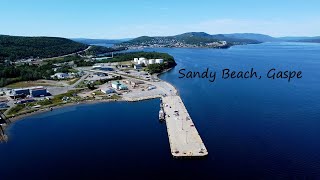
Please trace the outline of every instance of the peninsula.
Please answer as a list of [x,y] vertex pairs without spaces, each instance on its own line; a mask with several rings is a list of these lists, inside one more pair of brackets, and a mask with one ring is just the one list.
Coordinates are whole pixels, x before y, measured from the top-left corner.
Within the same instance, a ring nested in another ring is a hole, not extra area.
[[235,45],[254,44],[261,43],[260,41],[252,39],[236,38],[221,34],[213,35],[208,34],[204,32],[190,32],[182,34],[173,36],[164,36],[156,37],[142,36],[125,42],[119,43],[115,46],[120,47],[124,47],[133,49],[136,48],[155,48],[159,47],[180,48],[228,48],[231,46]]

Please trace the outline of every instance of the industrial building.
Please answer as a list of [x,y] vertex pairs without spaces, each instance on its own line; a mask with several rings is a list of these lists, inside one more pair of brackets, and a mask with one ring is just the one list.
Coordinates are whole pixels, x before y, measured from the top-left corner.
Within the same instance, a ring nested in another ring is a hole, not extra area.
[[47,89],[42,87],[43,86],[38,86],[40,87],[27,88],[15,89],[11,90],[11,96],[16,97],[23,97],[27,96],[38,97],[47,96],[48,92],[47,94]]
[[155,63],[160,64],[161,64],[165,61],[162,59],[157,59],[156,58]]
[[30,89],[30,95],[33,97],[40,97],[47,96],[47,89],[43,88],[32,88],[34,89]]
[[14,89],[11,91],[11,95],[14,96],[25,96],[30,95],[30,89],[28,88],[22,88],[20,89]]
[[111,83],[112,87],[113,88],[114,88],[118,90],[127,90],[128,88],[126,85],[122,84],[118,81],[114,81]]
[[154,64],[155,63],[155,59],[149,59],[149,63],[148,61],[149,64]]
[[8,103],[0,103],[0,109],[4,109],[10,107],[6,104]]
[[142,57],[140,58],[134,58],[134,63],[138,64],[136,65],[141,65],[143,64],[147,66],[147,65],[152,64],[160,64],[164,63],[164,60],[162,59],[147,59]]
[[135,66],[134,64],[134,69],[141,69],[142,68],[141,64],[136,64]]
[[102,87],[104,88],[101,88],[101,92],[105,93],[106,94],[116,93],[115,92],[115,90],[111,88],[106,87]]
[[122,84],[118,81],[114,81],[111,83],[112,87],[112,88],[119,89],[119,86]]
[[128,90],[128,87],[125,85],[121,84],[119,87],[119,90]]

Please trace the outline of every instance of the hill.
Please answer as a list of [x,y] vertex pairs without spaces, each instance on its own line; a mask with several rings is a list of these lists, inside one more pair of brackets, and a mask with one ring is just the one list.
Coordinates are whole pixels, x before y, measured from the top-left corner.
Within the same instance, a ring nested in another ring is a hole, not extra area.
[[177,38],[181,38],[183,39],[181,40],[190,41],[190,39],[195,39],[200,41],[198,42],[208,41],[206,42],[219,41],[227,41],[228,43],[235,44],[250,44],[261,43],[257,40],[256,40],[248,38],[243,38],[229,37],[223,34],[219,34],[211,35],[204,32],[188,32],[190,33],[186,33],[179,35],[174,36]]
[[126,42],[120,43],[119,46],[136,47],[142,46],[153,47],[199,47],[220,48],[227,48],[233,45],[240,44],[251,44],[260,43],[259,41],[248,39],[238,39],[230,37],[227,37],[221,34],[213,35],[208,34],[204,32],[188,32],[190,33],[179,34],[181,35],[169,36],[155,37],[143,36],[136,38]]
[[263,42],[274,42],[281,41],[280,39],[272,37],[268,35],[253,33],[235,33],[231,34],[225,34],[223,35],[230,38],[241,39],[249,39],[258,41]]
[[299,42],[305,42],[316,43],[320,43],[320,37],[316,38],[306,39],[301,39],[297,41]]
[[281,37],[277,38],[280,39],[284,41],[296,41],[305,40],[320,39],[320,38],[319,36],[313,37],[302,36],[298,37],[300,36],[295,37],[293,36],[289,36],[285,37]]
[[81,43],[90,45],[97,44],[115,44],[123,42],[130,40],[132,39],[96,39],[80,38],[72,38],[71,40]]
[[59,56],[69,54],[80,51],[86,49],[88,45],[76,42],[68,39],[55,37],[30,37],[16,36],[0,35],[0,61],[7,59],[13,61],[20,59],[32,58],[46,58]]
[[320,36],[310,37],[305,37],[301,36],[303,37],[284,37],[278,38],[284,41],[293,42],[310,42],[319,43],[320,41]]

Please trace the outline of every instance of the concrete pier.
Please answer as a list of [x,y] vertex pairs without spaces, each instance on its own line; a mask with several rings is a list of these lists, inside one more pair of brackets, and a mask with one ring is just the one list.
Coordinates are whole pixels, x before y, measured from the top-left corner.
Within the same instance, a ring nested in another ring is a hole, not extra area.
[[194,124],[184,104],[181,99],[179,95],[171,95],[169,96],[162,97],[163,108],[165,113],[165,117],[167,129],[170,145],[171,150],[171,154],[175,157],[179,158],[180,157],[200,157],[207,156],[208,152]]

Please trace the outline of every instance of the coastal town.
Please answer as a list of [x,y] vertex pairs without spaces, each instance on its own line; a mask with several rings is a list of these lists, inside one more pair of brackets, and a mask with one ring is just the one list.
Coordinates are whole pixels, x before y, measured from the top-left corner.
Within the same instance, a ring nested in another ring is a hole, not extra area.
[[169,37],[149,37],[145,36],[134,39],[134,40],[118,44],[117,47],[125,47],[131,49],[155,48],[165,48],[163,47],[170,48],[228,48],[233,44],[231,44],[224,40],[220,40],[214,39],[209,38],[204,41],[203,40],[204,37],[200,37],[201,40],[200,40],[192,34],[183,34],[181,35]]

